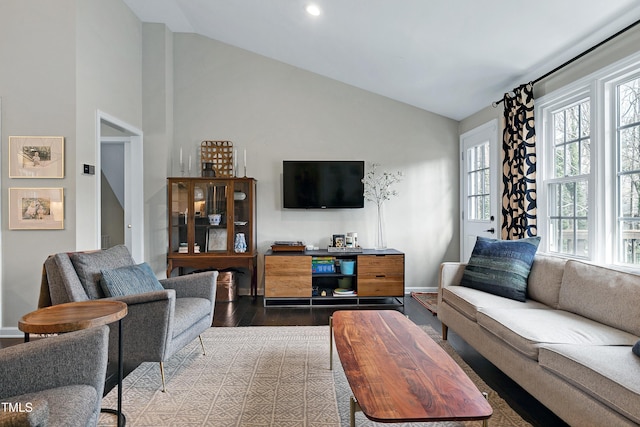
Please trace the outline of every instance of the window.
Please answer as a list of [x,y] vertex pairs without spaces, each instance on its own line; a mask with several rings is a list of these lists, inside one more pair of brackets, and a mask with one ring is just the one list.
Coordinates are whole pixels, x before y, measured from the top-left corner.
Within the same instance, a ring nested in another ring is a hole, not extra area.
[[589,189],[588,182],[590,171],[590,100],[585,100],[577,104],[553,113],[553,140],[551,144],[553,148],[553,174],[547,183],[549,223],[549,251],[559,253],[587,257],[589,253],[588,248],[588,211]]
[[468,203],[467,212],[468,210],[470,220],[490,220],[491,215],[490,192],[490,144],[488,142],[474,146],[467,150],[467,155]]
[[618,223],[617,241],[619,245],[618,251],[621,263],[640,265],[640,105],[640,77],[630,81],[617,85],[616,95],[616,136],[618,157],[617,162],[617,177]]
[[541,250],[603,263],[625,264],[640,267],[640,53],[536,100],[536,116],[539,182],[539,233],[542,237]]

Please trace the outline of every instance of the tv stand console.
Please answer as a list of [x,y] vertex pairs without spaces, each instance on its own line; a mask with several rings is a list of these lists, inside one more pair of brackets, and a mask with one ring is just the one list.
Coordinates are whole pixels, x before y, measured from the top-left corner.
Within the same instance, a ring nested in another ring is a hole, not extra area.
[[[393,249],[378,250],[364,249],[360,252],[331,252],[324,250],[293,252],[278,252],[268,251],[265,255],[265,289],[264,306],[317,306],[332,307],[361,305],[372,306],[399,307],[404,306],[404,253]],[[339,269],[338,264],[342,261],[355,261],[355,267],[352,274],[347,274]],[[334,260],[335,271],[313,267],[319,262],[331,264]],[[340,285],[346,284],[354,293],[340,293]]]

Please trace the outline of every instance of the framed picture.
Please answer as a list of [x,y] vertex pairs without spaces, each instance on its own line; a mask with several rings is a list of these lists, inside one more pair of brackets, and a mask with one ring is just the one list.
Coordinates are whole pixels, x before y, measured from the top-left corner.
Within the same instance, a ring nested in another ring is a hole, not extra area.
[[341,248],[345,247],[345,235],[343,234],[334,234],[332,239],[333,241],[333,247]]
[[22,230],[47,229],[64,229],[64,201],[62,188],[9,188],[9,229]]
[[44,136],[9,136],[9,176],[13,178],[64,178],[64,137]]
[[206,247],[206,252],[227,251],[227,230],[223,228],[208,228]]

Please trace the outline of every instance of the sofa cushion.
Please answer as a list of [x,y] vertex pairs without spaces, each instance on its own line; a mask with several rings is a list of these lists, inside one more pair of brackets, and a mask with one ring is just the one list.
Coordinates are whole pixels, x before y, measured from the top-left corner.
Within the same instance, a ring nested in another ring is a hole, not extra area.
[[628,333],[569,312],[558,310],[539,309],[521,310],[487,308],[479,310],[477,317],[478,324],[510,346],[532,359],[537,360],[540,346],[544,344],[604,345],[623,345],[630,346],[637,341],[637,336]]
[[100,280],[100,284],[105,296],[110,297],[138,294],[155,291],[160,291],[164,289],[147,263],[146,262],[141,264],[122,267],[115,269],[105,269],[101,270],[102,276]]
[[112,269],[135,264],[126,246],[120,245],[108,249],[94,252],[79,252],[71,254],[70,257],[81,283],[90,299],[104,298],[104,294],[100,285],[101,269]]
[[537,248],[541,239],[537,237],[507,241],[478,237],[469,261],[466,267],[460,285],[523,302],[526,300],[527,281]]
[[623,414],[635,422],[640,424],[640,380],[640,358],[635,357],[630,350],[630,346],[599,346],[565,345],[545,345],[540,348],[539,357],[539,364],[593,397],[614,410]]
[[461,286],[450,286],[442,289],[442,300],[473,321],[477,321],[477,313],[480,308],[496,308],[523,309],[533,308],[540,309],[551,309],[538,301],[529,300],[522,302],[488,293],[474,289]]
[[559,295],[563,277],[564,269],[567,259],[556,256],[537,254],[534,259],[527,282],[527,298],[541,302],[550,307],[557,309],[559,302]]
[[637,312],[640,305],[640,276],[638,275],[573,260],[569,260],[566,264],[560,293],[559,304],[560,309],[575,313],[596,321],[631,333],[640,337],[640,317]]

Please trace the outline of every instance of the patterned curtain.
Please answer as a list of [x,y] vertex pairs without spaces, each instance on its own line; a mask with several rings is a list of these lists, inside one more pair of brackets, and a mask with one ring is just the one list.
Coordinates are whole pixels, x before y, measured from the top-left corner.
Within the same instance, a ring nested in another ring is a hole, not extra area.
[[503,166],[502,229],[501,233],[502,239],[512,240],[537,236],[536,162],[533,85],[529,83],[514,89],[514,95],[505,94],[503,99],[505,124],[503,135],[503,147],[504,155]]

